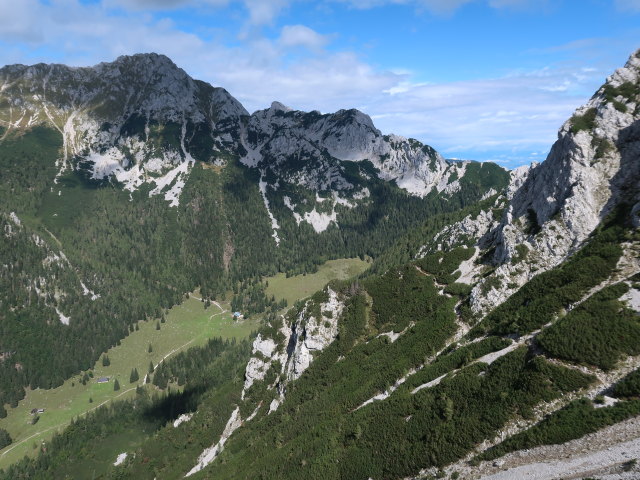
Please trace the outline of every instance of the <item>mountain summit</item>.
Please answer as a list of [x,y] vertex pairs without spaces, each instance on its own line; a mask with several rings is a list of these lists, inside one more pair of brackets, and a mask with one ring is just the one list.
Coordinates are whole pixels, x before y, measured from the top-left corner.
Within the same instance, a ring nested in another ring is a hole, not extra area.
[[[396,136],[384,136],[376,129],[368,116],[356,110],[344,110],[326,115],[294,111],[275,101],[269,109],[249,114],[227,91],[193,79],[164,55],[141,54],[121,57],[111,63],[103,63],[90,68],[72,68],[61,65],[8,66],[0,69],[0,114],[7,128],[6,133],[40,124],[52,125],[63,134],[64,153],[59,160],[59,170],[82,168],[95,180],[115,179],[132,192],[145,184],[155,185],[153,194],[163,193],[172,206],[177,205],[183,184],[194,161],[222,164],[229,155],[239,157],[245,165],[270,172],[283,181],[288,177],[300,180],[312,190],[345,190],[350,184],[341,171],[340,161],[370,161],[384,180],[394,181],[413,195],[423,196],[432,191],[450,193],[459,190],[459,181],[465,174],[465,163],[447,162],[430,147]],[[297,171],[279,172],[277,167],[286,161]]]

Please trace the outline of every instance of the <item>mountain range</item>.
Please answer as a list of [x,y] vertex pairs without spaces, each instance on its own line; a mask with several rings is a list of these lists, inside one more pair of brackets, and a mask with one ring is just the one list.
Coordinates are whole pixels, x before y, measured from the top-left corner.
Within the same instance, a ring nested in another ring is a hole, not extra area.
[[[253,340],[193,349],[154,371],[153,384],[162,391],[174,381],[185,388],[164,398],[141,396],[113,410],[79,420],[34,461],[26,460],[7,469],[5,478],[58,478],[70,464],[88,465],[87,454],[70,453],[73,446],[100,441],[86,432],[96,428],[111,436],[125,420],[142,426],[149,411],[171,411],[103,478],[426,478],[430,476],[510,478],[501,468],[528,467],[509,452],[568,442],[640,415],[640,235],[640,50],[564,123],[546,161],[509,172],[496,164],[448,160],[420,141],[381,133],[366,114],[352,109],[329,114],[296,111],[279,103],[251,114],[225,90],[193,79],[162,54],[133,55],[85,69],[60,65],[8,66],[0,69],[0,217],[2,224],[0,289],[0,413],[18,405],[27,388],[52,388],[91,366],[104,352],[130,334],[140,320],[157,317],[197,288],[207,303],[233,295],[233,306],[248,314],[263,314],[262,325]],[[357,279],[337,281],[286,311],[266,294],[261,278],[280,272],[290,275],[312,272],[327,259],[358,257],[371,259],[372,267]],[[583,472],[624,474],[619,460]],[[640,446],[640,428],[629,444]],[[638,475],[635,463],[622,468]]]

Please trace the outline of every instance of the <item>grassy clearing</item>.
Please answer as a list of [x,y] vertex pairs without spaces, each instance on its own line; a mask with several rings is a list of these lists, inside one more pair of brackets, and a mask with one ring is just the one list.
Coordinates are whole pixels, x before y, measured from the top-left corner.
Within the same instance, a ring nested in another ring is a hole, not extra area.
[[[86,385],[81,385],[81,375],[74,376],[57,389],[28,391],[26,397],[17,408],[9,409],[7,418],[0,420],[0,427],[10,432],[14,442],[0,453],[0,469],[27,455],[35,455],[37,450],[34,446],[47,441],[55,432],[63,429],[72,419],[116,398],[123,399],[135,395],[136,383],[129,384],[130,371],[135,367],[140,374],[141,384],[151,361],[155,366],[165,358],[189,347],[204,344],[211,337],[244,338],[259,327],[259,320],[233,321],[228,311],[230,306],[222,301],[219,307],[214,304],[205,310],[203,303],[192,297],[168,311],[165,323],[160,323],[161,329],[156,331],[157,320],[139,322],[139,329],[123,340],[120,345],[109,350],[110,366],[103,368],[101,359],[94,365],[93,376]],[[31,425],[32,416],[29,412],[34,408],[45,408],[37,424]],[[98,384],[96,379],[103,376],[111,377],[108,383]],[[120,391],[114,392],[114,381],[117,377],[121,387]],[[148,344],[152,344],[153,352],[148,352]]]
[[[61,387],[49,390],[28,390],[25,398],[15,409],[8,409],[8,417],[0,420],[0,427],[8,430],[14,442],[0,452],[0,469],[26,456],[35,456],[41,443],[49,440],[56,432],[64,429],[71,420],[115,399],[124,399],[134,396],[136,383],[130,384],[129,379],[132,368],[138,369],[141,384],[151,362],[156,365],[169,356],[193,346],[202,345],[211,337],[234,338],[244,338],[259,327],[260,316],[237,322],[232,321],[228,302],[221,302],[206,309],[196,293],[179,305],[172,308],[166,316],[166,323],[160,323],[161,329],[156,331],[157,319],[139,323],[139,330],[132,333],[117,346],[107,351],[110,361],[109,367],[103,367],[101,359],[93,366],[93,378],[85,385],[81,385],[82,374],[67,380]],[[369,268],[370,263],[356,259],[331,260],[320,266],[316,273],[286,278],[283,273],[264,279],[270,282],[266,292],[279,300],[285,297],[291,306],[296,300],[307,297],[321,289],[330,281],[336,279],[346,279],[357,275]],[[34,408],[45,408],[37,424],[31,425],[32,416],[29,412]],[[111,377],[108,383],[98,384],[96,380],[104,376]],[[116,377],[122,388],[115,393],[113,387]],[[152,345],[152,353],[148,352],[148,345]]]
[[330,281],[336,279],[344,280],[360,274],[370,267],[370,262],[360,260],[359,258],[351,258],[349,259],[343,259],[331,260],[319,267],[316,273],[303,275],[299,275],[286,278],[285,274],[281,273],[265,279],[269,284],[266,291],[269,296],[274,295],[277,300],[286,299],[289,305],[293,305],[296,300],[308,297],[325,286]]

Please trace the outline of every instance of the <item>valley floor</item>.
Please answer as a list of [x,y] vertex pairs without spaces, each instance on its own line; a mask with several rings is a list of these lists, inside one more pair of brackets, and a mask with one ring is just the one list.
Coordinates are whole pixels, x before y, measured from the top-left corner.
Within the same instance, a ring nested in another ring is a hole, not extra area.
[[[82,373],[70,378],[60,387],[48,390],[43,389],[27,390],[27,395],[16,408],[8,409],[8,417],[0,420],[0,427],[5,429],[12,435],[13,443],[0,451],[0,470],[24,457],[37,455],[40,446],[49,441],[55,433],[62,431],[71,421],[115,400],[122,400],[135,396],[136,386],[144,383],[150,361],[156,367],[168,358],[191,347],[205,344],[208,339],[216,337],[243,339],[260,327],[261,315],[238,321],[232,320],[228,301],[214,302],[206,308],[198,292],[194,292],[180,304],[170,309],[166,316],[166,324],[157,319],[139,322],[139,328],[107,352],[111,362],[110,366],[104,367],[100,358],[91,370],[93,375],[84,386],[81,381]],[[346,279],[360,274],[369,267],[369,263],[356,258],[331,260],[320,266],[316,273],[286,277],[283,273],[264,279],[269,284],[268,293],[275,296],[277,300],[286,299],[290,305],[323,287],[330,281],[336,279]],[[135,367],[141,374],[138,382],[128,383],[130,371]],[[44,409],[37,423],[32,425],[31,409]],[[116,377],[122,386],[119,391],[114,391],[113,381]],[[109,378],[108,383],[98,383],[97,379],[104,376]],[[144,386],[149,389],[156,388],[149,385]],[[126,444],[115,448],[127,448]],[[147,351],[150,344],[153,352]]]
[[[232,321],[228,303],[215,304],[206,309],[195,294],[181,304],[172,308],[167,315],[166,323],[160,323],[157,319],[140,322],[139,329],[121,341],[121,345],[114,347],[107,352],[111,362],[110,366],[104,367],[100,358],[91,370],[93,375],[84,386],[81,381],[82,373],[70,378],[60,387],[48,390],[43,389],[27,390],[27,395],[16,408],[9,409],[7,418],[0,420],[0,427],[9,431],[15,441],[0,453],[0,469],[26,456],[35,455],[38,451],[37,446],[48,441],[57,432],[61,431],[73,419],[84,415],[112,401],[129,398],[135,395],[136,386],[143,383],[150,362],[156,367],[169,357],[192,346],[204,344],[210,338],[217,337],[243,339],[259,326],[258,320]],[[37,423],[32,425],[31,409],[44,408]],[[135,366],[140,374],[139,381],[132,383],[128,382],[130,373]],[[118,379],[122,389],[114,391],[114,379]],[[110,380],[104,384],[96,382],[99,377],[106,377]],[[150,343],[153,351],[148,353]]]

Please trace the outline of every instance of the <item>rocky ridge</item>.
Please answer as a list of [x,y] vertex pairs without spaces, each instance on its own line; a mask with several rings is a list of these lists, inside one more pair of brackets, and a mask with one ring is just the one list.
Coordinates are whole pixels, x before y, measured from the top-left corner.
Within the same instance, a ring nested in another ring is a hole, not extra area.
[[338,320],[345,306],[342,297],[328,285],[323,292],[323,299],[308,299],[294,318],[281,316],[282,324],[274,325],[275,331],[270,335],[259,334],[253,342],[252,355],[246,366],[244,383],[241,395],[241,401],[251,406],[253,388],[271,378],[271,383],[266,386],[267,390],[273,392],[273,397],[267,409],[262,409],[263,401],[259,402],[249,416],[243,420],[238,406],[234,409],[220,438],[216,443],[202,452],[198,459],[198,463],[185,475],[190,476],[210,464],[222,451],[227,440],[243,423],[251,421],[259,414],[269,414],[278,409],[285,397],[287,384],[299,378],[312,362],[315,354],[319,354],[338,337]]
[[[501,303],[531,278],[559,264],[578,249],[605,217],[621,204],[630,206],[631,220],[636,227],[640,222],[640,107],[640,51],[636,51],[624,67],[617,70],[585,105],[576,110],[575,114],[560,127],[558,137],[545,162],[513,170],[508,190],[497,199],[493,209],[447,227],[436,236],[436,243],[449,246],[475,239],[479,248],[490,252],[495,271],[479,281],[472,291],[471,306],[476,313],[482,314]],[[477,279],[484,266],[475,264],[474,271]],[[483,285],[488,282],[493,286],[487,290]]]
[[195,162],[200,161],[221,165],[234,156],[247,166],[260,170],[266,209],[270,212],[267,197],[282,185],[301,186],[326,198],[334,196],[332,209],[318,201],[313,209],[292,202],[290,208],[298,220],[308,222],[319,232],[335,220],[335,205],[352,206],[370,196],[367,188],[353,183],[344,163],[369,161],[374,168],[360,168],[363,179],[372,176],[395,183],[411,194],[423,197],[433,190],[446,195],[457,192],[468,162],[445,161],[434,149],[415,140],[392,135],[382,135],[367,115],[356,110],[341,110],[333,114],[295,111],[277,102],[251,115],[227,91],[193,79],[162,54],[137,54],[87,68],[74,68],[61,65],[11,65],[0,69],[0,124],[3,138],[13,131],[46,125],[56,128],[64,138],[64,148],[58,163],[59,176],[71,170],[83,170],[92,181],[116,181],[131,192],[150,184],[149,195],[162,195],[172,207],[178,205],[181,192]]
[[103,63],[90,68],[73,68],[62,65],[12,65],[0,69],[0,123],[5,129],[3,137],[12,131],[44,124],[55,127],[63,136],[64,150],[58,162],[59,176],[71,169],[84,170],[89,178],[96,181],[115,179],[127,190],[133,191],[145,184],[156,185],[149,195],[163,194],[171,206],[176,206],[190,168],[196,160],[215,161],[215,153],[234,146],[229,133],[246,111],[227,91],[192,79],[165,56],[153,54],[120,57],[112,63]]

